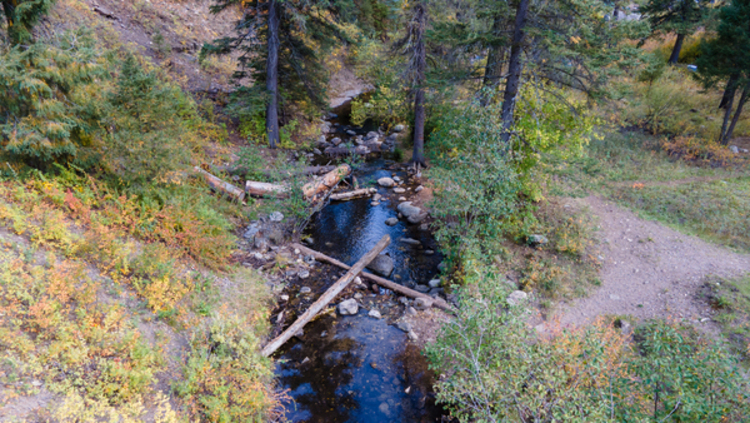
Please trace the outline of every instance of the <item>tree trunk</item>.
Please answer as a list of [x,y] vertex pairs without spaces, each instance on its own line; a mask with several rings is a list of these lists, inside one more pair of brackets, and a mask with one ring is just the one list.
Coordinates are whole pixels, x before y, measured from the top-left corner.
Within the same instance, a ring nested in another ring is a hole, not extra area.
[[266,114],[266,129],[268,141],[271,148],[276,148],[280,141],[278,118],[278,58],[280,41],[279,40],[279,23],[278,8],[276,0],[270,0],[268,7],[268,39],[267,41],[268,53],[266,65],[266,87],[268,98]]
[[744,88],[741,96],[738,103],[737,108],[733,117],[731,124],[728,129],[722,144],[727,145],[732,138],[733,132],[736,125],[742,112],[743,107],[747,100],[750,93],[750,84],[747,84]]
[[725,111],[722,125],[719,138],[718,140],[720,144],[724,143],[725,136],[728,125],[733,107],[734,101],[734,91],[736,88],[732,89],[732,96],[727,99],[727,103],[725,106]]
[[730,76],[726,86],[720,103],[719,108],[726,108],[727,106],[734,97],[736,92],[737,84],[739,77],[738,73]]
[[487,105],[493,96],[494,88],[498,85],[502,70],[502,65],[505,53],[505,46],[501,44],[498,38],[500,38],[502,29],[503,17],[499,15],[496,15],[493,22],[492,35],[495,39],[490,46],[489,49],[483,82],[483,87],[485,91],[480,98],[480,103],[483,107]]
[[8,22],[8,28],[10,32],[14,24],[14,18],[15,8],[17,5],[17,0],[3,0],[2,3],[7,22]]
[[424,35],[426,23],[426,10],[423,3],[418,3],[415,7],[416,34],[415,35],[416,41],[415,51],[416,61],[416,89],[414,105],[415,120],[414,121],[414,147],[413,151],[412,162],[425,167],[426,163],[424,156],[424,138],[426,115],[424,101],[425,103],[423,85],[425,80],[426,62],[426,52],[424,39]]
[[297,319],[290,327],[264,347],[261,352],[263,356],[268,357],[287,341],[296,334],[340,293],[371,261],[377,257],[379,253],[389,245],[390,239],[389,235],[384,235],[382,239],[364,256],[341,278],[336,282]]
[[513,39],[511,49],[508,74],[503,101],[502,110],[502,115],[503,129],[502,139],[505,143],[509,142],[514,121],[514,111],[515,103],[519,89],[523,65],[522,61],[523,43],[525,35],[524,31],[529,4],[529,0],[520,0],[517,7],[517,11],[515,19]]
[[679,55],[685,38],[685,34],[678,34],[677,37],[674,47],[668,62],[671,64],[677,64],[677,63],[679,59]]

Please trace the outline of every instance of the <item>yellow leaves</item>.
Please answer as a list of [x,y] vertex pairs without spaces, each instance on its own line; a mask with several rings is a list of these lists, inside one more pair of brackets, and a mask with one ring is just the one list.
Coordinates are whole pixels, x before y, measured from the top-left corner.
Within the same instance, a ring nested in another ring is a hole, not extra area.
[[581,40],[581,38],[577,36],[572,36],[571,35],[570,40],[573,44],[579,44]]

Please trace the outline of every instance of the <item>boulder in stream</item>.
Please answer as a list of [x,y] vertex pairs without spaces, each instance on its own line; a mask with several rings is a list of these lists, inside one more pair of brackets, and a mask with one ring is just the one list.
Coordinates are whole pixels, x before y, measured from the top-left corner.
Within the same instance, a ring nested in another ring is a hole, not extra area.
[[394,267],[394,263],[393,259],[389,256],[382,254],[377,256],[377,257],[366,267],[376,274],[384,277],[388,277],[393,271]]
[[408,218],[412,216],[418,216],[424,212],[418,207],[413,205],[411,201],[406,201],[401,203],[397,206],[397,210],[405,217]]
[[378,179],[377,183],[381,186],[386,188],[394,186],[396,183],[392,178],[388,177],[384,177],[379,179]]
[[385,224],[389,226],[395,226],[398,222],[398,218],[394,217],[393,217],[385,220]]
[[359,309],[359,305],[355,299],[349,299],[341,302],[338,306],[338,312],[342,315],[356,315]]

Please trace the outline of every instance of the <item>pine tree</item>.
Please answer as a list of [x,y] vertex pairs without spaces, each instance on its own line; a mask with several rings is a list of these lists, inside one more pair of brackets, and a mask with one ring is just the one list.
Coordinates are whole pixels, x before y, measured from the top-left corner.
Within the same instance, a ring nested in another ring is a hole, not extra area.
[[251,113],[265,114],[266,136],[271,147],[275,148],[280,142],[279,126],[280,112],[286,103],[299,102],[313,105],[319,108],[324,107],[325,91],[327,76],[318,59],[326,50],[337,36],[341,36],[329,14],[336,11],[328,0],[216,0],[211,9],[215,14],[235,5],[240,5],[244,12],[243,18],[235,25],[237,35],[220,39],[203,47],[202,54],[224,54],[237,50],[242,52],[240,59],[242,68],[236,73],[237,78],[251,77],[254,82],[252,87],[241,89],[237,92],[245,97],[244,102],[249,109],[260,103],[264,104],[263,111],[252,109]]
[[679,60],[679,56],[685,37],[695,31],[705,17],[706,7],[709,2],[708,0],[650,0],[639,10],[647,17],[655,32],[660,33],[674,32],[677,36],[673,49],[668,62],[675,65]]
[[[707,42],[701,43],[702,54],[696,62],[699,72],[699,76],[705,87],[712,88],[719,84],[726,82],[725,96],[722,100],[722,105],[725,109],[724,118],[718,141],[725,145],[731,140],[735,126],[750,95],[750,40],[750,0],[733,0],[730,4],[720,9],[720,21],[717,31],[718,37]],[[735,108],[734,103],[737,90],[742,90]]]
[[13,45],[22,44],[27,44],[33,40],[31,32],[34,25],[48,12],[54,1],[55,0],[1,0],[3,11],[7,20],[8,34],[10,40]]
[[424,1],[417,1],[410,10],[410,16],[405,36],[394,44],[394,48],[409,58],[406,71],[406,79],[414,97],[413,152],[411,162],[419,166],[426,166],[424,154],[424,145],[426,114],[425,109],[425,75],[427,70],[425,38],[427,22],[427,8]]

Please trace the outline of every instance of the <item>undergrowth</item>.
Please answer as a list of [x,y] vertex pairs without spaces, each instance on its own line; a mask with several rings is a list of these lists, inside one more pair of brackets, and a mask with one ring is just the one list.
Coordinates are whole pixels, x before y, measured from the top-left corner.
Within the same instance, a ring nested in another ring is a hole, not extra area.
[[744,359],[746,366],[750,360],[750,274],[743,277],[729,279],[713,278],[706,282],[705,291],[708,301],[717,314],[713,318],[721,327],[724,335],[732,346]]

